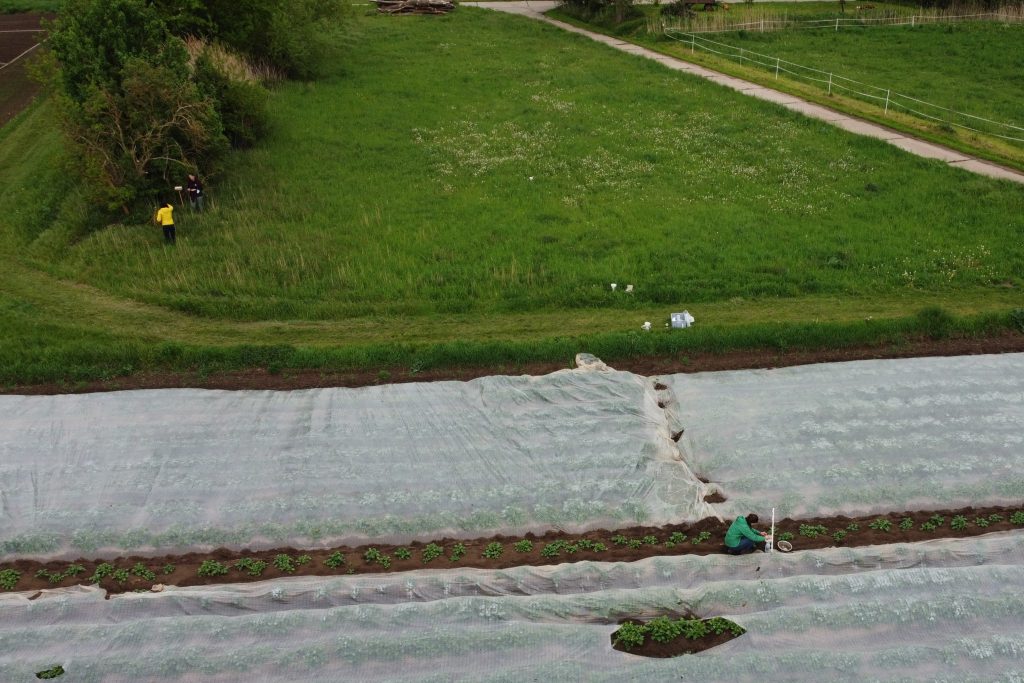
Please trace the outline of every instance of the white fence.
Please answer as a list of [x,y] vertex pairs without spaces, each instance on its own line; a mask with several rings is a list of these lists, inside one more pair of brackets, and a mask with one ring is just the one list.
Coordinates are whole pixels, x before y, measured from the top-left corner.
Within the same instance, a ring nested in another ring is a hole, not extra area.
[[1000,122],[938,105],[882,87],[869,84],[828,71],[795,63],[776,56],[768,55],[706,38],[698,34],[666,28],[664,32],[666,36],[690,47],[691,53],[698,49],[736,60],[743,64],[758,66],[774,73],[776,80],[782,74],[795,79],[818,85],[830,95],[837,93],[863,99],[882,107],[886,114],[895,109],[939,123],[986,135],[1017,142],[1024,142],[1024,127],[1008,123]]

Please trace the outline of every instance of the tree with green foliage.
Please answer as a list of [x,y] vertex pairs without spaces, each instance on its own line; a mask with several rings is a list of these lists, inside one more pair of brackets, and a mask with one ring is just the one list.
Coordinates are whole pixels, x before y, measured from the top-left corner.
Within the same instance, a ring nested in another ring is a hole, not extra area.
[[188,53],[182,40],[172,35],[157,10],[142,0],[69,0],[51,30],[49,58],[39,70],[56,92],[63,127],[93,198],[108,209],[122,208],[125,212],[136,199],[151,195],[168,184],[168,179],[201,166],[208,168],[227,146],[213,98],[202,93],[193,81]]

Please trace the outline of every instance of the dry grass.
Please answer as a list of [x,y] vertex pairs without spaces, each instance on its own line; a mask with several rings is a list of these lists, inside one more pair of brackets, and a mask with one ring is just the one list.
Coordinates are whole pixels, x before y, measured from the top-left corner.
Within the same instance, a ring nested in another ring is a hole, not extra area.
[[211,42],[199,37],[189,36],[184,40],[190,57],[190,65],[194,65],[196,59],[203,55],[210,59],[220,73],[235,81],[257,83],[265,83],[284,80],[284,76],[281,72],[270,65],[255,63],[219,43]]

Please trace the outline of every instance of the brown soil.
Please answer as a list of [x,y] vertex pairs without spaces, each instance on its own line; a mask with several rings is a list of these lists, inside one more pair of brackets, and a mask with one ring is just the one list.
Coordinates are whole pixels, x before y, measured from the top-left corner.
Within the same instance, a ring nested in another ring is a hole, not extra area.
[[[539,362],[505,367],[461,367],[415,372],[404,369],[387,368],[387,379],[382,379],[379,369],[347,372],[326,372],[318,370],[292,370],[273,374],[262,368],[211,374],[192,372],[145,372],[113,379],[75,384],[51,383],[0,388],[0,394],[40,395],[183,387],[236,390],[251,389],[287,390],[329,387],[358,387],[380,384],[452,380],[463,381],[496,374],[515,375],[542,375],[569,367],[566,362]],[[792,351],[746,350],[722,353],[696,352],[684,357],[648,357],[610,361],[612,367],[646,376],[726,370],[763,369],[820,363],[871,359],[966,355],[1024,352],[1024,334],[1008,333],[981,339],[922,340],[894,346],[866,346],[835,350]]]
[[[666,643],[661,643],[650,637],[646,637],[642,646],[630,650],[615,642],[615,632],[610,636],[613,649],[635,655],[656,658],[666,658],[679,656],[685,654],[693,654],[704,651],[723,644],[739,636],[733,635],[729,630],[719,634],[711,633],[701,638],[691,640],[683,637],[678,637]],[[645,622],[637,620],[627,619],[618,623],[622,624],[629,623],[641,625]],[[691,619],[696,618],[691,615],[685,615]]]
[[[31,103],[42,87],[29,77],[26,66],[29,57],[23,57],[19,61],[0,71],[0,126],[4,125]],[[3,38],[0,42],[0,66],[6,64],[42,39],[43,34],[34,32],[17,32],[15,33],[3,33]],[[53,17],[37,13],[25,13],[6,15],[0,14],[0,31],[23,31],[40,28],[41,19]]]
[[704,496],[704,502],[713,503],[722,503],[726,501],[726,497],[719,492],[715,492]]
[[[444,554],[427,564],[422,561],[421,552],[427,543],[416,542],[402,546],[377,544],[320,549],[297,550],[291,547],[259,551],[217,549],[211,552],[147,557],[129,556],[110,560],[81,558],[73,562],[84,567],[83,573],[53,583],[35,575],[40,570],[62,574],[70,562],[23,560],[0,563],[0,569],[15,569],[22,574],[13,591],[29,591],[86,583],[100,563],[107,562],[119,568],[130,569],[139,562],[157,574],[155,581],[133,576],[121,586],[109,577],[98,584],[112,594],[147,589],[155,583],[182,586],[247,582],[291,576],[334,575],[407,571],[426,568],[442,569],[456,566],[498,569],[524,565],[541,566],[573,561],[633,561],[653,556],[693,554],[703,555],[724,553],[723,538],[728,525],[711,517],[693,524],[668,525],[661,527],[632,527],[615,531],[599,530],[575,535],[554,531],[541,535],[528,534],[522,537],[497,536],[467,540],[445,538],[434,542],[444,548]],[[1010,515],[1021,508],[994,507],[968,508],[956,510],[920,511],[852,518],[841,516],[794,520],[787,518],[776,524],[776,533],[792,532],[794,551],[837,545],[830,534],[845,529],[847,534],[841,545],[860,546],[977,535],[1019,528],[1009,522]],[[199,577],[197,571],[204,560],[213,559],[230,566],[241,557],[260,558],[269,564],[259,578],[233,568],[224,576]],[[606,544],[606,551],[580,550],[571,553],[564,550],[554,559],[540,554],[545,545],[554,541],[578,542],[581,538]],[[285,573],[273,566],[273,559],[281,552],[292,556],[309,555],[311,559],[292,573]],[[364,553],[372,547],[391,557],[390,569],[365,560]],[[652,544],[616,545],[611,539],[618,534],[637,541],[653,534],[659,542]],[[799,535],[801,524],[826,526],[828,533],[813,539]],[[936,531],[922,531],[920,525],[936,514],[945,516],[944,524]],[[482,551],[491,542],[502,543],[503,555],[494,559],[483,558]],[[345,564],[335,569],[328,568],[323,561],[335,550],[344,554]],[[1002,514],[1003,520],[981,528],[975,524],[975,517]],[[966,529],[958,531],[949,528],[953,515],[964,515],[970,522]],[[879,518],[889,519],[893,528],[887,532],[871,529],[868,524]],[[454,544],[462,542],[466,548],[466,555],[455,563],[449,559]],[[511,544],[524,538],[534,542],[530,552],[517,552]],[[672,545],[666,543],[673,532],[687,534],[685,542]],[[397,547],[408,547],[413,557],[403,560],[394,556]],[[908,516],[915,522],[911,530],[901,530],[898,523]],[[711,533],[710,539],[696,544],[692,542],[702,530]],[[169,564],[175,565],[172,572],[163,575],[162,568]],[[852,532],[847,528],[855,522],[860,529]]]

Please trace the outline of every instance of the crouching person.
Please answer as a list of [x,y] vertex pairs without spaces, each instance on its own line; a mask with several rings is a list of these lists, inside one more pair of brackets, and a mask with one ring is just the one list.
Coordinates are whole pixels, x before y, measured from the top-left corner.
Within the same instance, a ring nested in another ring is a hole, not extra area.
[[765,535],[751,528],[750,524],[755,524],[760,520],[756,514],[750,514],[746,516],[739,516],[730,526],[725,536],[725,543],[727,552],[732,555],[738,555],[751,552],[755,550],[765,551],[766,545]]

